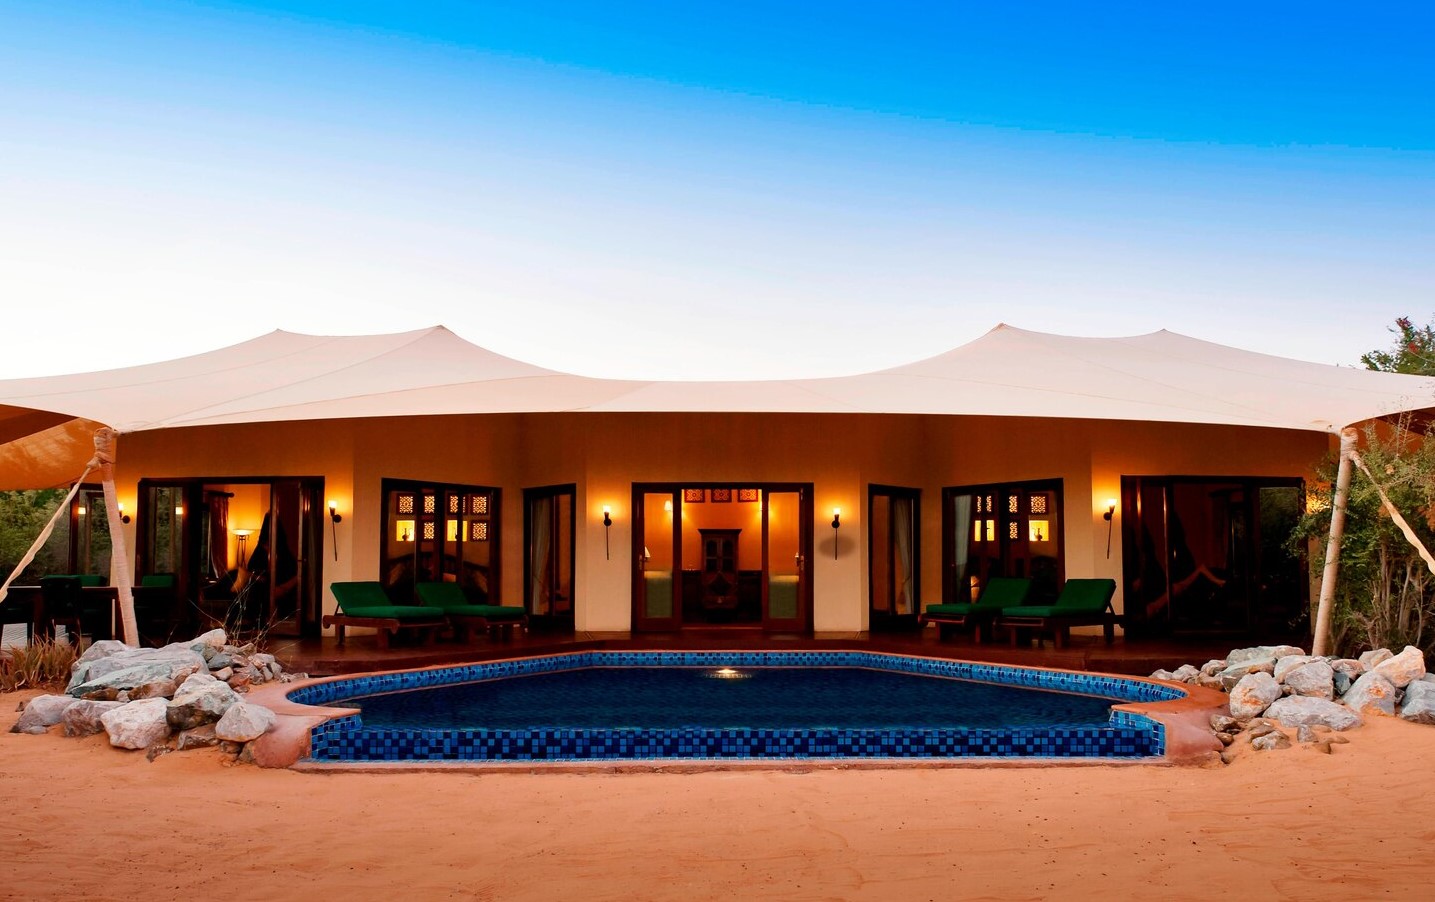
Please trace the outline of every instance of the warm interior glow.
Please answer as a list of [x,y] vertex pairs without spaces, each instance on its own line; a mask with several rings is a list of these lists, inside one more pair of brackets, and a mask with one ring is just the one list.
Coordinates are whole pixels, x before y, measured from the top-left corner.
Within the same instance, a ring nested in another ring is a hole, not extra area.
[[235,536],[240,539],[246,539],[251,534],[251,530],[245,529],[236,529],[234,532]]
[[87,514],[87,510],[84,506],[80,506],[77,511],[78,516],[84,516]]
[[177,505],[174,510],[175,516],[183,516],[184,512],[184,509],[182,505]]
[[404,542],[411,542],[415,540],[415,520],[396,520],[396,532],[395,537],[397,541]]
[[1107,505],[1107,510],[1114,510],[1117,505],[1117,499],[1113,498],[1108,498],[1106,503]]
[[663,508],[665,512],[671,514],[673,510],[672,500],[665,500],[664,503]]
[[602,508],[602,513],[605,515],[611,515],[611,507],[605,504]]
[[841,511],[841,507],[834,507],[832,511],[834,517],[840,517]]
[[1034,542],[1045,542],[1051,539],[1049,521],[1045,519],[1032,519],[1028,521],[1029,529],[1029,541]]
[[337,512],[337,508],[338,506],[336,500],[328,500],[328,508],[331,515]]

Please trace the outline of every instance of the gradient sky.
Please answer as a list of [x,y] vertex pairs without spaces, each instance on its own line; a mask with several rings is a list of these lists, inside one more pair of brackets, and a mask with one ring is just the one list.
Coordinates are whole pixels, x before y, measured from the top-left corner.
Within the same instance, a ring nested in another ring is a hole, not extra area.
[[1390,340],[1387,328],[1398,314],[1428,322],[1435,309],[1435,14],[1425,3],[866,3],[476,2],[108,3],[0,2],[0,378],[103,368],[192,354],[278,329],[339,334],[448,326],[471,341],[535,363],[590,375],[669,378],[752,378],[861,372],[925,357],[974,339],[996,323],[1078,335],[1130,335],[1162,328],[1268,353],[1347,365]]

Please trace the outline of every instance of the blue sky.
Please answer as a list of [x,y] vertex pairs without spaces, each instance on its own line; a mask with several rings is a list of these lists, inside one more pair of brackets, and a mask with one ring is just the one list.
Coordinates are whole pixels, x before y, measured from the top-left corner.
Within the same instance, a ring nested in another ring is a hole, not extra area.
[[536,363],[594,375],[694,378],[818,375],[869,370],[927,356],[973,339],[998,322],[1069,334],[1118,335],[1164,328],[1270,353],[1348,365],[1386,341],[1393,317],[1435,314],[1435,15],[1418,4],[885,3],[92,3],[0,1],[0,295],[10,336],[75,330],[74,354],[57,355],[48,343],[8,342],[0,378],[128,364],[205,350],[278,328],[325,333],[389,331],[443,323],[473,341]]

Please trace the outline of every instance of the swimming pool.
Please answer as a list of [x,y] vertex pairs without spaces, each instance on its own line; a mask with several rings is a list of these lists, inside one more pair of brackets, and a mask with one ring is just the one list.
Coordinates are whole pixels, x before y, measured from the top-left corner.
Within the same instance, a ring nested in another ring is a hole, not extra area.
[[[362,708],[330,719],[310,731],[311,761],[568,761],[630,759],[1056,757],[1146,757],[1164,753],[1164,726],[1137,712],[1111,709],[1116,703],[1168,701],[1184,697],[1175,687],[1135,679],[865,652],[620,652],[592,651],[329,680],[294,689],[287,695],[294,703]],[[719,678],[725,668],[738,678]]]

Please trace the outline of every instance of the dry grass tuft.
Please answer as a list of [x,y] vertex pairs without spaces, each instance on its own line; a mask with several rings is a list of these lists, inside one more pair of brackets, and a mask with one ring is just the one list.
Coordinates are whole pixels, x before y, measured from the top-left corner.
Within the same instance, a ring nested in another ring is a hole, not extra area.
[[58,641],[53,638],[34,638],[28,645],[0,650],[0,692],[9,692],[27,688],[38,688],[62,686],[69,680],[71,668],[78,655],[77,650],[67,642]]

